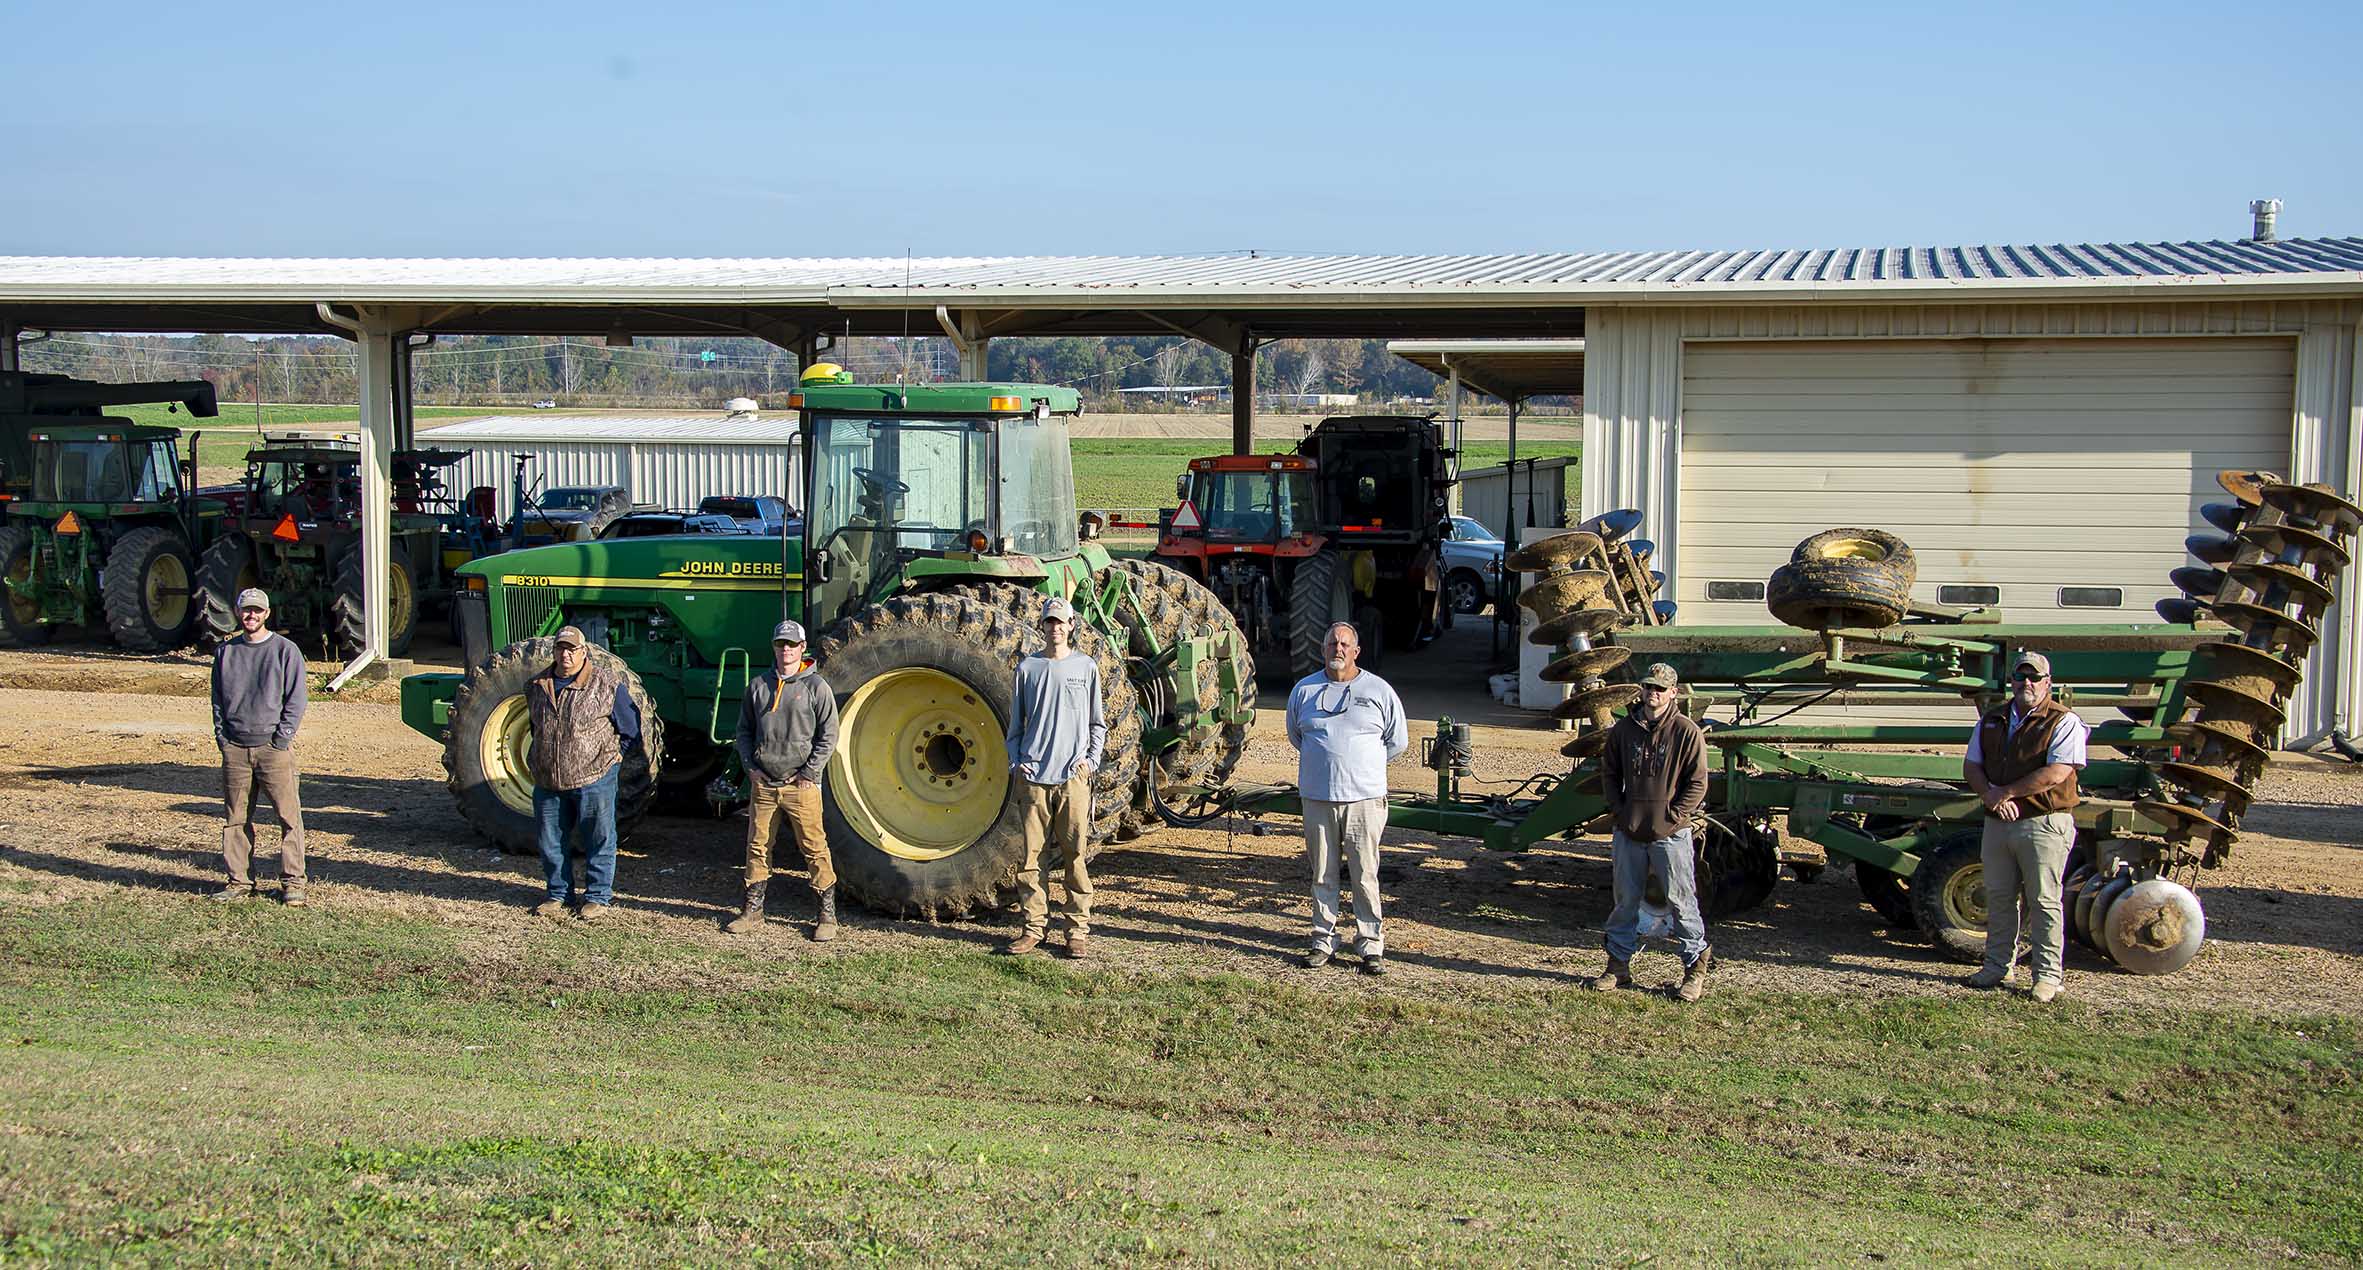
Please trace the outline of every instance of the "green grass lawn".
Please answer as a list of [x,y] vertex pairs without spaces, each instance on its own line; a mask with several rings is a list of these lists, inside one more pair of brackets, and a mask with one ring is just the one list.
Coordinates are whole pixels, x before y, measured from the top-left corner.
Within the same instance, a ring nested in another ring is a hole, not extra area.
[[390,916],[213,905],[150,893],[7,907],[0,942],[0,1261],[490,1263],[910,1260],[1009,1263],[1169,1260],[1190,1263],[2041,1261],[2199,1262],[2363,1257],[2363,1096],[2352,1022],[2038,1009],[2004,996],[1869,1000],[1722,995],[1685,1010],[1661,998],[1526,988],[1370,991],[1342,974],[1293,981],[1145,975],[994,958],[955,937],[922,951],[796,956],[669,942],[629,928],[523,927],[513,941]]
[[[1078,438],[1071,441],[1079,507],[1155,509],[1175,505],[1174,478],[1185,470],[1188,459],[1227,452],[1220,440],[1183,438]],[[1507,459],[1507,442],[1468,442],[1460,464],[1466,470],[1500,463]],[[1521,443],[1520,458],[1575,457],[1581,447],[1570,442]],[[1571,468],[1568,477],[1571,489],[1575,488],[1576,474]],[[1280,448],[1276,442],[1265,442],[1268,447]]]

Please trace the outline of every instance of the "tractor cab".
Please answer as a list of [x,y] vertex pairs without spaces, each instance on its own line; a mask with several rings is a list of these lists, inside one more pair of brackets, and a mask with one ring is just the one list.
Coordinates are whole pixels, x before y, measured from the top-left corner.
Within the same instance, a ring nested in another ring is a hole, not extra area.
[[110,421],[60,426],[31,433],[32,477],[28,500],[21,510],[61,513],[73,508],[140,510],[178,501],[184,494],[177,430]]
[[987,576],[1034,582],[1049,576],[1053,563],[1077,556],[1080,535],[1069,457],[1068,425],[1080,409],[1080,395],[1071,388],[1005,384],[863,385],[807,381],[797,399],[810,464],[805,527],[807,612],[819,627],[927,576]]
[[1197,516],[1199,536],[1210,542],[1272,546],[1308,532],[1314,521],[1313,504],[1314,464],[1303,457],[1271,455],[1230,455],[1192,460],[1188,474],[1177,482],[1179,492]]

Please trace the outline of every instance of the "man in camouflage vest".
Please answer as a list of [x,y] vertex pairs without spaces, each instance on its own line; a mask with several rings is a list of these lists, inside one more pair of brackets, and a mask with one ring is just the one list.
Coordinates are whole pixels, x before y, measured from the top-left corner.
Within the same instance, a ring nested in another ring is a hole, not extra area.
[[584,876],[578,919],[587,922],[600,919],[611,905],[616,853],[615,809],[623,754],[640,746],[642,719],[615,669],[591,661],[583,631],[570,625],[558,631],[552,666],[529,682],[525,691],[533,736],[527,764],[535,785],[533,800],[547,887],[546,898],[532,910],[536,916],[555,918],[566,915],[572,870],[570,855],[582,859]]
[[2087,762],[2088,727],[2052,696],[2051,665],[2042,654],[2021,653],[2013,665],[2011,701],[1980,719],[1972,734],[1964,764],[1966,782],[1985,804],[1982,859],[1988,906],[1985,964],[1964,983],[1980,990],[2000,987],[2009,977],[2016,958],[2024,905],[2032,978],[2032,999],[2051,1003],[2062,991],[2062,875],[2077,832],[2072,812],[2079,800],[2077,773]]

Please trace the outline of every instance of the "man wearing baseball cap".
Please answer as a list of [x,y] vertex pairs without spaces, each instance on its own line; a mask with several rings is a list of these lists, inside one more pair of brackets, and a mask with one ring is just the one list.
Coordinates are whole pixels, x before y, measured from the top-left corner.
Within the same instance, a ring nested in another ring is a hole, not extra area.
[[527,683],[526,694],[533,740],[527,764],[535,783],[533,798],[547,897],[532,910],[537,917],[564,917],[572,879],[572,857],[583,860],[583,886],[577,918],[587,923],[601,918],[611,906],[616,856],[615,807],[624,752],[639,748],[643,721],[613,663],[592,660],[584,632],[571,624],[556,633],[551,667]]
[[1020,801],[1025,856],[1018,878],[1024,929],[999,951],[1011,956],[1035,952],[1048,933],[1047,865],[1063,860],[1067,897],[1068,957],[1087,956],[1093,890],[1084,859],[1092,817],[1091,775],[1099,765],[1106,733],[1101,680],[1096,659],[1071,645],[1075,614],[1067,599],[1052,596],[1039,619],[1044,647],[1021,661],[1016,672],[1007,737],[1015,795]]
[[1631,961],[1638,951],[1641,908],[1653,875],[1662,887],[1686,969],[1675,993],[1685,1003],[1699,1000],[1713,958],[1697,900],[1692,826],[1702,814],[1709,783],[1702,730],[1676,706],[1679,679],[1671,665],[1656,662],[1644,672],[1639,700],[1612,729],[1600,759],[1602,786],[1613,816],[1612,843],[1614,906],[1604,933],[1609,965],[1590,985],[1600,991],[1632,986]]
[[2077,835],[2072,811],[2079,801],[2078,770],[2086,765],[2089,727],[2052,696],[2051,663],[2041,654],[2023,651],[2013,662],[2010,701],[1982,717],[1973,730],[1964,760],[1964,778],[1985,805],[1981,852],[1988,908],[1984,967],[1963,982],[1972,988],[1991,989],[2005,984],[2015,964],[2022,925],[2027,935],[2034,1001],[2047,1004],[2057,998],[2063,986],[2062,874]]
[[257,789],[267,798],[281,821],[282,902],[291,907],[306,906],[305,834],[293,744],[307,701],[306,666],[295,643],[266,628],[272,606],[266,592],[252,587],[237,594],[235,606],[239,632],[216,647],[211,676],[212,724],[222,759],[226,807],[223,854],[229,881],[214,897],[226,901],[247,899],[257,893],[252,872]]
[[832,689],[806,656],[807,636],[802,624],[788,619],[777,624],[772,635],[774,667],[749,683],[743,701],[734,744],[750,785],[749,823],[743,879],[744,895],[741,913],[725,926],[731,934],[758,930],[763,923],[772,847],[783,819],[808,869],[818,905],[812,940],[825,943],[836,938],[836,879],[823,823],[821,782],[836,741],[837,706]]

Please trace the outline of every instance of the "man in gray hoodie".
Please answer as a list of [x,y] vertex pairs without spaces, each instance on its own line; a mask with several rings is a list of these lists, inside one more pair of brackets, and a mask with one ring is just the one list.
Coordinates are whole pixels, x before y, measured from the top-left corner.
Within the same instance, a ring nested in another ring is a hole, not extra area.
[[836,880],[823,822],[821,782],[836,741],[837,706],[831,688],[806,657],[807,635],[798,621],[781,621],[773,631],[774,668],[751,681],[743,698],[735,745],[751,787],[742,912],[725,926],[731,934],[758,930],[763,923],[772,847],[783,818],[807,866],[819,909],[811,939],[824,943],[836,938]]
[[243,900],[257,894],[253,876],[255,794],[258,787],[282,821],[281,864],[284,903],[293,908],[306,906],[305,836],[293,742],[306,707],[307,681],[303,655],[293,642],[267,629],[271,601],[263,590],[250,588],[238,593],[235,603],[240,632],[216,647],[211,677],[213,730],[221,753],[226,805],[223,854],[229,881],[213,898],[225,901]]

